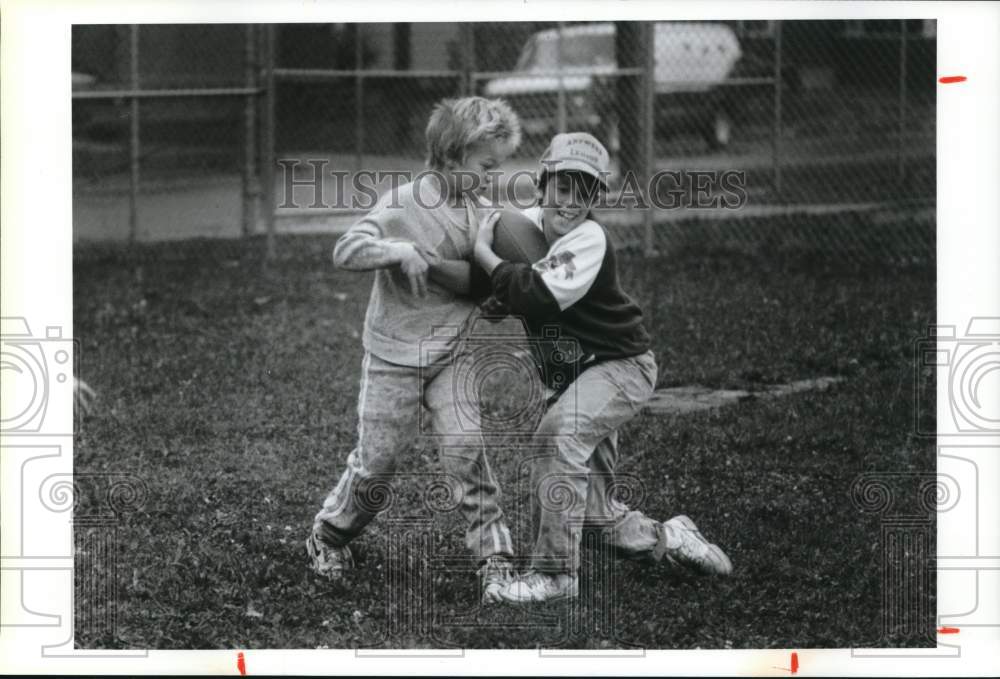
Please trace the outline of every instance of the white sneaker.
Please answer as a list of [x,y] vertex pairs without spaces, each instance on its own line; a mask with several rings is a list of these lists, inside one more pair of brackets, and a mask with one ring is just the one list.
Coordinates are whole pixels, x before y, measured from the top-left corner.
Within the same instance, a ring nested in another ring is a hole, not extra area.
[[500,596],[504,601],[515,604],[540,603],[562,599],[570,599],[578,597],[578,576],[568,574],[547,574],[531,570],[516,578],[509,584],[500,590]]
[[477,573],[480,579],[482,594],[482,604],[487,605],[501,602],[500,591],[505,587],[510,584],[513,579],[514,571],[512,564],[505,556],[498,555],[486,557]]
[[732,573],[732,563],[723,550],[703,537],[692,520],[683,514],[660,524],[662,528],[659,537],[659,541],[654,550],[654,556],[657,560],[664,558],[672,564],[679,565],[701,574],[727,576]]
[[353,569],[354,565],[352,552],[348,546],[338,547],[331,547],[316,539],[315,535],[311,534],[305,543],[311,562],[312,570],[322,577],[334,581],[342,579],[346,571]]

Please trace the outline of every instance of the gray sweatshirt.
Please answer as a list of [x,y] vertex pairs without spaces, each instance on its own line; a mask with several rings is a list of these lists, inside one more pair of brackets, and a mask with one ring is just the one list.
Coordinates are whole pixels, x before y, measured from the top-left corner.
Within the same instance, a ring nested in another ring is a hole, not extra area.
[[[363,344],[366,350],[384,360],[401,365],[416,367],[427,363],[426,351],[421,352],[421,342],[430,339],[434,332],[434,353],[438,355],[453,344],[456,332],[464,327],[476,307],[473,299],[455,294],[432,281],[428,282],[428,295],[424,298],[415,297],[398,265],[380,265],[390,243],[404,241],[412,242],[434,251],[443,259],[464,260],[470,258],[474,243],[474,230],[470,228],[470,220],[477,217],[470,206],[456,207],[454,199],[443,200],[434,176],[422,175],[415,181],[403,185],[382,195],[375,207],[338,240],[334,253],[334,262],[347,268],[376,269],[364,325]],[[476,286],[488,292],[488,279],[481,280],[476,276]]]

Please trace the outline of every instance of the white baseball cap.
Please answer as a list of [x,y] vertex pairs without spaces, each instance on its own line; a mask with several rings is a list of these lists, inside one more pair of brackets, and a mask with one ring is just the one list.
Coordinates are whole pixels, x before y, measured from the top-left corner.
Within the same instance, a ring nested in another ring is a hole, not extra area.
[[581,132],[556,134],[541,158],[541,172],[578,171],[595,177],[606,190],[607,180],[610,174],[610,160],[608,151],[592,134]]

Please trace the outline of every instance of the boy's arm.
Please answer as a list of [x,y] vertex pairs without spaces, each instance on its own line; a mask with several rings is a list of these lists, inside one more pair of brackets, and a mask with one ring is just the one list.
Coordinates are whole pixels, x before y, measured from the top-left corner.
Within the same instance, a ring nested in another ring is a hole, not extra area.
[[[490,276],[472,261],[440,259],[431,262],[430,278],[438,284],[456,294],[471,297],[478,300],[486,298],[491,292]],[[491,207],[480,199],[473,197],[465,205],[468,212],[469,223],[473,230],[472,237],[474,242],[478,233],[481,215],[477,210]],[[489,219],[499,211],[494,210],[485,216]]]
[[336,267],[354,271],[366,271],[399,265],[402,272],[409,280],[411,291],[415,296],[422,297],[427,295],[428,262],[414,243],[403,240],[382,238],[382,232],[377,221],[370,217],[366,217],[351,227],[348,232],[339,238],[334,249],[333,258]]
[[507,305],[512,312],[538,318],[552,317],[576,303],[589,291],[601,269],[607,245],[603,231],[597,228],[581,228],[568,237],[543,260],[533,265],[501,261],[492,252],[477,251],[477,259],[486,270],[492,269],[491,278],[492,289],[498,300]]
[[430,271],[430,278],[438,284],[456,294],[467,296],[477,299],[488,296],[491,291],[491,284],[489,275],[473,263],[465,260],[441,260],[436,263],[432,263]]
[[414,250],[413,244],[405,241],[383,238],[378,224],[373,220],[365,218],[355,224],[342,236],[338,239],[333,252],[333,262],[336,267],[353,271],[366,271],[388,267],[399,264],[408,252]]

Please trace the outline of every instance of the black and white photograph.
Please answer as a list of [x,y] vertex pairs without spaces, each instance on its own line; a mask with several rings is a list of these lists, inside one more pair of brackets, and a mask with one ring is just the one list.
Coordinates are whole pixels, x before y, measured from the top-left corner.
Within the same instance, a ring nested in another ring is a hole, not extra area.
[[[516,2],[505,20],[442,14],[315,21],[297,14],[286,21],[72,21],[67,52],[71,202],[71,321],[58,335],[31,313],[4,313],[5,435],[42,431],[46,393],[21,387],[37,362],[53,374],[52,398],[72,400],[70,474],[18,490],[62,515],[72,530],[71,649],[75,652],[232,651],[214,672],[254,674],[253,652],[266,649],[463,654],[465,649],[623,655],[662,650],[780,650],[778,664],[742,665],[745,674],[823,673],[805,657],[813,649],[852,649],[846,658],[932,655],[968,636],[962,617],[978,600],[949,602],[942,523],[964,511],[988,494],[993,472],[957,454],[944,474],[939,429],[996,438],[1000,316],[984,306],[967,322],[940,314],[940,98],[973,84],[970,72],[943,70],[935,4],[922,16],[856,2],[853,15],[733,11],[678,18],[611,16],[565,3],[561,19]],[[972,558],[995,559],[974,535]],[[999,584],[991,573],[976,580],[986,593]]]

